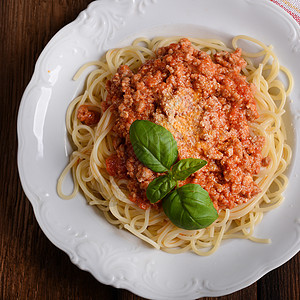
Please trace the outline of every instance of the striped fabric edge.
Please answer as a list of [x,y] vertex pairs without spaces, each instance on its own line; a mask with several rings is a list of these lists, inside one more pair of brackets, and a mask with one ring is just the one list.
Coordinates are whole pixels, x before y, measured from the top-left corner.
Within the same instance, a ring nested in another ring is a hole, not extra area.
[[272,2],[276,4],[282,8],[286,11],[296,20],[299,25],[300,23],[300,8],[299,2],[294,1],[282,0],[269,0]]

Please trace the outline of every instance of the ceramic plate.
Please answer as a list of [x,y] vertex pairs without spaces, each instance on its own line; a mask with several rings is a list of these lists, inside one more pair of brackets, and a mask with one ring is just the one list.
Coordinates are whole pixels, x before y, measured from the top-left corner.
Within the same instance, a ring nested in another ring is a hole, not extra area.
[[[288,67],[293,74],[296,82],[300,82],[300,26],[284,11],[269,1],[257,0],[160,0],[103,0],[94,2],[71,23],[58,32],[48,44],[38,59],[34,73],[21,102],[18,119],[18,135],[19,141],[18,164],[21,181],[25,192],[32,205],[40,226],[48,238],[58,247],[67,253],[76,266],[92,273],[100,282],[119,288],[125,288],[140,296],[157,299],[192,299],[204,296],[218,296],[228,294],[250,285],[266,273],[284,263],[300,250],[300,187],[299,183],[300,155],[299,147],[300,117],[300,86],[296,85],[287,103],[285,121],[293,154],[292,163],[287,172],[290,182],[285,194],[286,200],[280,207],[266,214],[262,222],[255,230],[255,237],[272,238],[272,243],[267,245],[244,240],[230,240],[223,243],[216,253],[209,257],[200,257],[192,253],[172,255],[152,248],[126,231],[118,229],[107,223],[101,213],[87,205],[81,193],[69,201],[60,199],[55,191],[58,177],[67,163],[71,149],[65,127],[65,115],[67,107],[71,100],[82,92],[88,69],[76,83],[72,78],[76,71],[86,62],[98,59],[108,49],[126,45],[141,35],[146,37],[178,35],[190,37],[217,38],[229,43],[234,35],[245,34],[256,38],[267,44],[273,44],[282,65]],[[71,176],[65,182],[67,189],[72,190]]]

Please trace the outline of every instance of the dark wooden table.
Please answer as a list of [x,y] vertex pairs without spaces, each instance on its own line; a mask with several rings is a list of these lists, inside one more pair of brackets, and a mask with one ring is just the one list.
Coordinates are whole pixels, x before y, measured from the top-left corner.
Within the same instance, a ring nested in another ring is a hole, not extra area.
[[[19,180],[17,168],[17,142],[16,125],[18,110],[23,92],[32,75],[36,61],[42,50],[54,34],[65,25],[74,20],[81,10],[85,9],[92,0],[0,0],[0,7],[0,38],[1,75],[0,86],[1,96],[0,122],[1,139],[0,148],[1,153],[0,202],[0,299],[144,299],[124,290],[104,285],[98,282],[88,273],[80,270],[72,264],[67,255],[50,243],[39,227],[34,216],[32,208],[23,191]],[[274,270],[250,286],[242,290],[217,299],[300,299],[299,292],[299,267],[300,253],[282,266]]]

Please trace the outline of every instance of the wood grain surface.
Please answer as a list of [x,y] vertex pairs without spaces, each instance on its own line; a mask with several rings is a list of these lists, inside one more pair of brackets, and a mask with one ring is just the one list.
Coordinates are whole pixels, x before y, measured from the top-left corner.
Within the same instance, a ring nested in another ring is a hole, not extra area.
[[[73,264],[65,253],[55,247],[45,236],[39,227],[35,218],[32,207],[25,195],[20,184],[17,168],[17,138],[16,127],[18,110],[22,95],[33,73],[35,62],[43,49],[54,34],[61,28],[76,18],[80,11],[86,8],[91,0],[0,0],[0,35],[1,78],[0,82],[1,100],[1,138],[0,149],[1,153],[0,204],[0,299],[126,299],[139,300],[143,299],[128,291],[101,284],[88,273],[79,269]],[[221,300],[230,299],[299,299],[299,263],[300,253],[282,266],[270,272],[251,286],[227,296],[216,298]]]

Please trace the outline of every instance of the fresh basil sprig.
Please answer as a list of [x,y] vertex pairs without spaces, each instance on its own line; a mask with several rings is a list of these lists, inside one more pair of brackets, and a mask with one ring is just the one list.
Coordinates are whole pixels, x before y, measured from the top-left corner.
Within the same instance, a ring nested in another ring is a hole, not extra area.
[[193,230],[207,227],[211,224],[218,218],[218,214],[207,192],[199,184],[187,184],[173,190],[178,184],[178,180],[185,180],[192,174],[207,164],[205,160],[190,158],[181,160],[174,164],[178,157],[178,153],[177,142],[169,131],[161,126],[146,120],[137,120],[132,123],[129,133],[134,152],[139,160],[146,166],[155,172],[166,173],[166,175],[159,176],[150,183],[146,191],[146,195],[152,204],[162,200],[164,211],[171,221],[175,226],[188,230]]
[[194,230],[207,227],[211,224],[218,218],[218,214],[214,207],[212,202],[207,191],[203,189],[200,185],[196,184],[186,184],[170,193],[163,201],[163,207],[164,211],[171,221],[174,224],[178,227],[183,228],[189,230]]
[[167,172],[177,159],[178,154],[177,143],[170,132],[161,126],[146,120],[137,120],[132,123],[129,133],[130,135],[130,140],[132,144],[134,151],[138,159],[146,166],[155,172]]
[[191,158],[187,158],[189,159],[183,159],[177,162],[172,168],[172,174],[174,179],[177,180],[184,180],[186,179],[192,174],[207,164],[206,160]]
[[173,190],[177,183],[176,179],[175,181],[169,174],[167,175],[160,176],[153,180],[148,186],[146,193],[147,198],[149,199],[151,203],[155,203],[160,200],[164,198],[169,192]]

